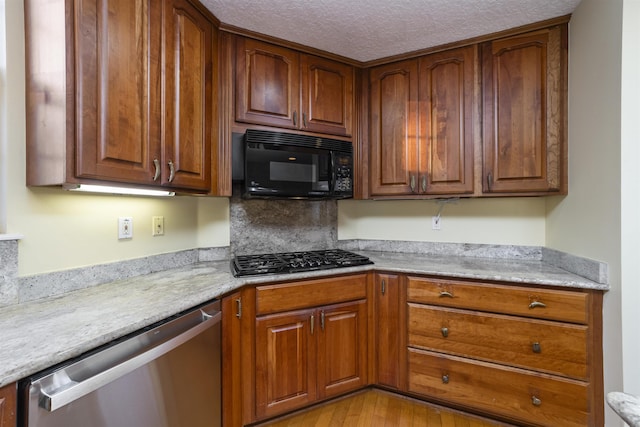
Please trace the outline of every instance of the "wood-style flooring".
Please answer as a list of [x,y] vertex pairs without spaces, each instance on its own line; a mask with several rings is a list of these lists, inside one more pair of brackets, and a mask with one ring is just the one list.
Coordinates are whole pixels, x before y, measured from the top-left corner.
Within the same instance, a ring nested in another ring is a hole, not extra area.
[[492,427],[498,426],[504,427],[509,425],[456,411],[376,389],[369,389],[364,391],[317,406],[259,425],[261,427],[327,427],[331,426],[368,427]]

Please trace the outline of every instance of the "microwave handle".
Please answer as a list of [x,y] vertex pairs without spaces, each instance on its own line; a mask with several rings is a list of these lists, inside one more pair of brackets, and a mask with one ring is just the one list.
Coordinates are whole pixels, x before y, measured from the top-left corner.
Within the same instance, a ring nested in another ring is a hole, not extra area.
[[336,194],[335,193],[335,183],[337,179],[336,175],[335,160],[335,152],[331,150],[330,154],[331,170],[329,186],[329,193],[332,195]]

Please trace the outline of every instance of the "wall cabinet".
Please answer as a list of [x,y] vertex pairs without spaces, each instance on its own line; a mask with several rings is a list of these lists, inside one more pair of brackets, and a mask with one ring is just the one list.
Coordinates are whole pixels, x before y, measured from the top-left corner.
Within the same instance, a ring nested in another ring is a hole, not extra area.
[[362,274],[256,287],[255,295],[255,417],[259,420],[305,406],[317,401],[361,388],[367,384],[368,354],[367,348],[368,340],[366,275]]
[[10,384],[0,388],[0,427],[15,427],[16,425],[17,395],[16,388],[16,384]]
[[344,136],[351,136],[354,104],[354,70],[352,66],[248,38],[236,37],[235,120],[239,122],[271,126]]
[[373,68],[370,72],[370,187],[369,192],[371,196],[411,196],[468,194],[473,192],[474,125],[477,121],[475,110],[477,79],[476,74],[477,46],[469,46],[428,55],[418,59],[389,64]]
[[407,328],[408,392],[472,409],[520,423],[545,426],[599,426],[603,422],[601,315],[602,297],[600,292],[558,290],[554,289],[456,281],[409,276],[407,280]]
[[483,168],[483,193],[544,193],[566,194],[567,188],[566,167],[567,75],[567,26],[563,25],[507,38],[487,42],[482,45],[484,157]]
[[25,2],[27,33],[27,125],[27,185],[52,185],[86,183],[116,183],[178,189],[203,193],[212,191],[211,141],[217,122],[214,113],[214,76],[213,55],[216,32],[209,15],[189,0],[167,0],[160,2],[145,0],[77,0],[73,2],[29,0]]

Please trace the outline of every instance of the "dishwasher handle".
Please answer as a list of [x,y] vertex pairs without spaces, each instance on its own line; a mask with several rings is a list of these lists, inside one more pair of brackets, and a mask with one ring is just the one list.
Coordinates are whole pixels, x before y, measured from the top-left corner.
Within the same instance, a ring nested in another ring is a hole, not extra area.
[[105,370],[80,382],[71,381],[58,389],[50,391],[40,390],[39,406],[48,411],[52,412],[82,397],[156,359],[176,348],[220,322],[222,317],[221,311],[216,311],[212,314],[204,312],[201,308],[202,322],[183,332],[178,334],[140,354]]

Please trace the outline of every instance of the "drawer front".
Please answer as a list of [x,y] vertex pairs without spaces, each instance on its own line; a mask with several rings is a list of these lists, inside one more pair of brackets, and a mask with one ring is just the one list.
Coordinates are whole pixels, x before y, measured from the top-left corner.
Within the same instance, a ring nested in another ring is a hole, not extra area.
[[589,294],[584,292],[559,290],[517,286],[510,286],[494,284],[468,283],[450,280],[436,279],[408,276],[408,301],[435,305],[470,309],[523,316],[585,324],[588,323]]
[[587,379],[587,326],[501,315],[408,303],[408,345],[464,356],[542,371],[583,380]]
[[256,313],[259,315],[292,310],[342,302],[366,298],[366,292],[367,274],[358,274],[347,276],[300,281],[289,283],[260,286],[256,290]]
[[472,361],[453,356],[448,356],[421,350],[409,349],[409,391],[443,401],[476,409],[539,426],[548,426],[581,427],[593,425],[588,409],[588,383],[544,375],[482,362]]

